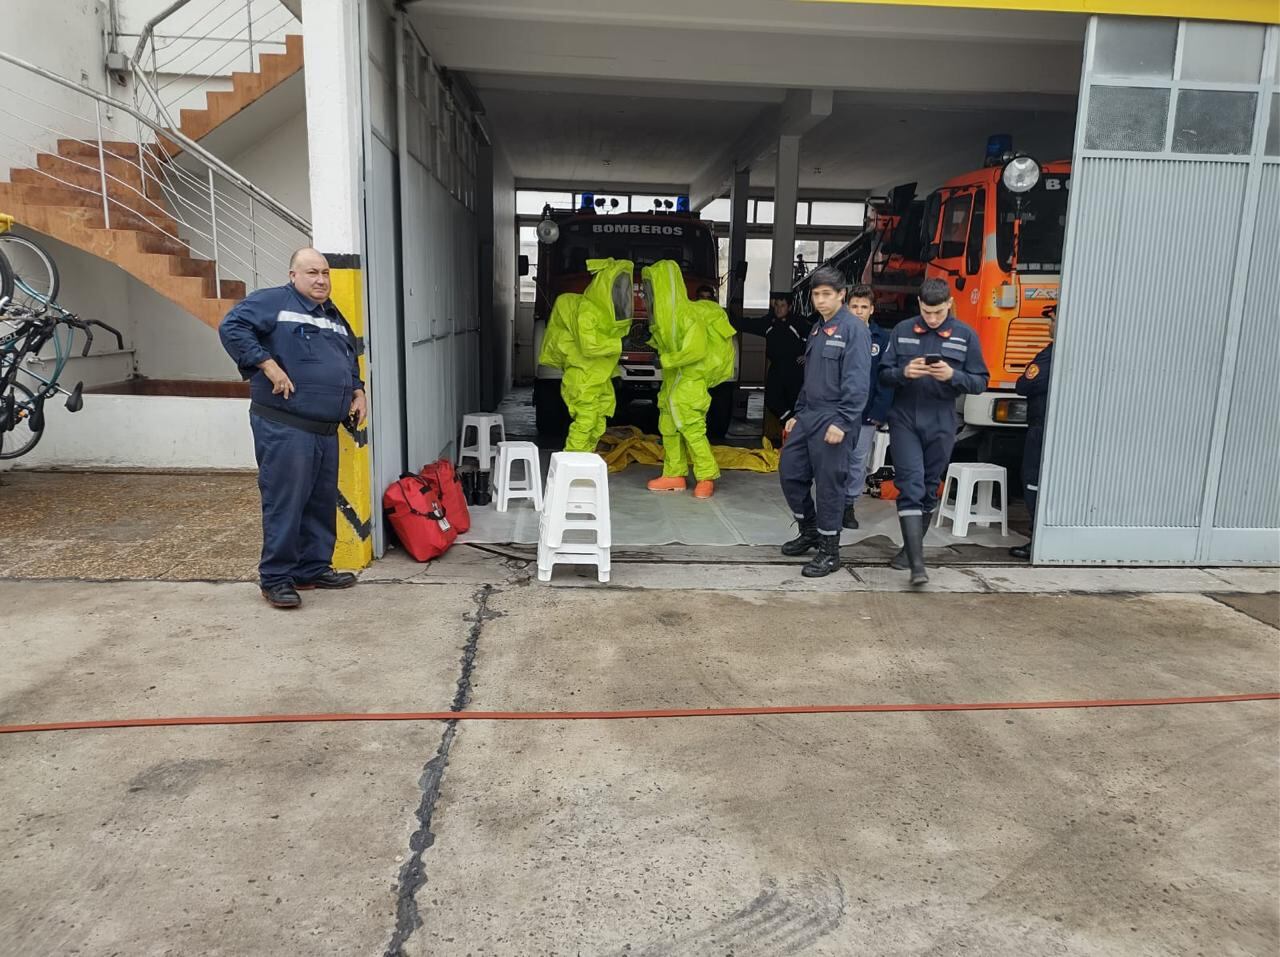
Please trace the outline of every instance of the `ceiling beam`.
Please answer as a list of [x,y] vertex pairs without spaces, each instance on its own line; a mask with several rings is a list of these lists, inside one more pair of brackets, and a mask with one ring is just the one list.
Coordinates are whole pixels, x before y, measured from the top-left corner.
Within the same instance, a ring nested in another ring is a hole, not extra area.
[[737,140],[703,166],[695,176],[689,187],[690,204],[695,210],[725,192],[736,170],[748,169],[760,158],[776,148],[779,137],[786,135],[802,136],[831,115],[834,94],[828,89],[790,90],[782,104],[765,108],[744,130]]

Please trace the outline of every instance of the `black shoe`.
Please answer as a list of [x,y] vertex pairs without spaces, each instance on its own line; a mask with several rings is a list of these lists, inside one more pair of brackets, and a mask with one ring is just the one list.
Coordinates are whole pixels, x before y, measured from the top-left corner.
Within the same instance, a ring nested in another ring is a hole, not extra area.
[[358,580],[355,574],[348,572],[340,572],[329,569],[316,578],[306,581],[299,581],[295,583],[297,589],[301,590],[322,589],[345,589],[354,586]]
[[855,514],[855,508],[854,504],[849,504],[845,507],[842,524],[845,529],[858,529],[860,526]]
[[841,569],[839,535],[822,535],[818,551],[802,569],[802,576],[810,578],[824,577]]
[[923,555],[924,515],[899,515],[900,523],[908,565],[910,569],[910,582],[913,586],[926,584],[929,580],[924,561]]
[[1012,547],[1008,550],[1008,554],[1012,557],[1021,560],[1030,560],[1031,554],[1031,546],[1030,543],[1026,545]]
[[[909,568],[909,563],[905,546],[892,558],[889,564],[891,568],[898,570],[905,570]],[[932,516],[932,512],[925,512],[923,515],[923,526],[926,531],[930,524]]]
[[293,585],[287,582],[269,587],[261,587],[261,591],[264,598],[269,604],[278,609],[295,609],[301,606],[301,599]]
[[781,552],[784,556],[791,557],[800,556],[819,546],[821,539],[817,529],[815,520],[801,520],[799,527],[799,533],[797,537],[781,545]]

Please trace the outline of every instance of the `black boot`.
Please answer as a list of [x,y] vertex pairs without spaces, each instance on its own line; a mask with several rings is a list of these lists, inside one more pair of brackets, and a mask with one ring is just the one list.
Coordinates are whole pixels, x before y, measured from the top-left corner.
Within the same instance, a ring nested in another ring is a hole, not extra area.
[[855,512],[855,506],[852,502],[845,506],[842,524],[845,529],[857,529],[860,527]]
[[1031,543],[1029,542],[1025,545],[1012,547],[1008,550],[1008,554],[1012,557],[1021,560],[1029,560],[1031,556]]
[[[909,563],[906,550],[904,545],[889,563],[891,568],[899,570],[905,570],[909,567]],[[923,526],[926,531],[931,522],[932,512],[925,512],[923,515]]]
[[799,533],[797,537],[781,545],[781,553],[788,557],[796,557],[805,554],[820,544],[821,538],[817,530],[815,518],[808,520],[801,520],[799,524]]
[[910,570],[910,584],[915,585],[922,585],[928,582],[929,578],[925,567],[923,553],[924,515],[900,515],[899,519],[904,543],[904,549]]
[[817,553],[809,561],[802,570],[802,576],[810,578],[824,577],[841,569],[839,535],[821,535]]

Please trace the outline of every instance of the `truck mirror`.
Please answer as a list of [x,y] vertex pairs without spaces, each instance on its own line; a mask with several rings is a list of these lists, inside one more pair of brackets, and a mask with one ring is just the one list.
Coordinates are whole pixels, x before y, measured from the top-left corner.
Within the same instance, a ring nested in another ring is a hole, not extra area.
[[521,277],[527,277],[530,273],[530,261],[528,255],[520,255],[518,258],[518,275]]

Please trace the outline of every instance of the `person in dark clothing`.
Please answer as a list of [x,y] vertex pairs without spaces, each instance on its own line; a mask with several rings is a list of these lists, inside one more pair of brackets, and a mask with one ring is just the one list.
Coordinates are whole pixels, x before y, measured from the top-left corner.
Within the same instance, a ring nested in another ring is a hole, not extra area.
[[886,420],[893,397],[893,389],[879,382],[878,374],[880,357],[888,345],[891,331],[870,321],[874,311],[874,291],[870,285],[860,284],[850,290],[847,300],[847,309],[858,319],[867,324],[871,335],[871,377],[867,403],[863,411],[862,423],[851,449],[851,458],[843,523],[844,528],[855,529],[859,527],[855,512],[855,505],[865,488],[868,464],[877,432]]
[[793,312],[793,298],[791,292],[776,292],[771,295],[770,311],[764,316],[752,318],[731,315],[731,321],[739,332],[765,337],[767,368],[764,399],[765,413],[764,435],[777,446],[782,443],[782,425],[791,415],[804,378],[805,346],[811,324],[809,320]]
[[819,320],[807,337],[803,384],[784,433],[779,472],[784,495],[799,524],[799,536],[781,546],[785,556],[799,556],[817,547],[819,553],[801,570],[804,577],[824,577],[841,568],[839,545],[852,442],[860,427],[869,389],[871,366],[870,330],[844,307],[845,280],[839,271],[824,266],[814,271],[810,294]]
[[[1031,524],[1031,534],[1034,539],[1045,421],[1047,407],[1053,345],[1052,341],[1034,357],[1016,382],[1016,391],[1027,398],[1027,428],[1021,472],[1025,501]],[[1025,545],[1009,548],[1009,555],[1027,561],[1031,556],[1031,541]],[[1050,338],[1054,333],[1055,317],[1051,315]]]
[[925,531],[936,504],[939,483],[950,461],[957,430],[956,398],[963,394],[979,394],[985,390],[989,378],[977,332],[952,316],[952,297],[947,281],[934,277],[924,280],[918,293],[920,314],[897,325],[881,358],[879,381],[896,389],[888,419],[898,493],[897,507],[904,547],[890,563],[893,568],[910,568],[912,586],[928,583],[922,545]]
[[220,323],[219,334],[224,347],[251,386],[250,421],[258,467],[263,519],[263,546],[259,568],[260,588],[267,602],[277,608],[297,608],[301,603],[297,590],[349,588],[356,583],[356,576],[330,567],[335,544],[338,495],[338,427],[344,419],[362,425],[368,412],[358,364],[358,344],[344,317],[329,299],[330,279],[328,262],[317,250],[305,248],[293,253],[287,285],[259,290],[237,303]]

